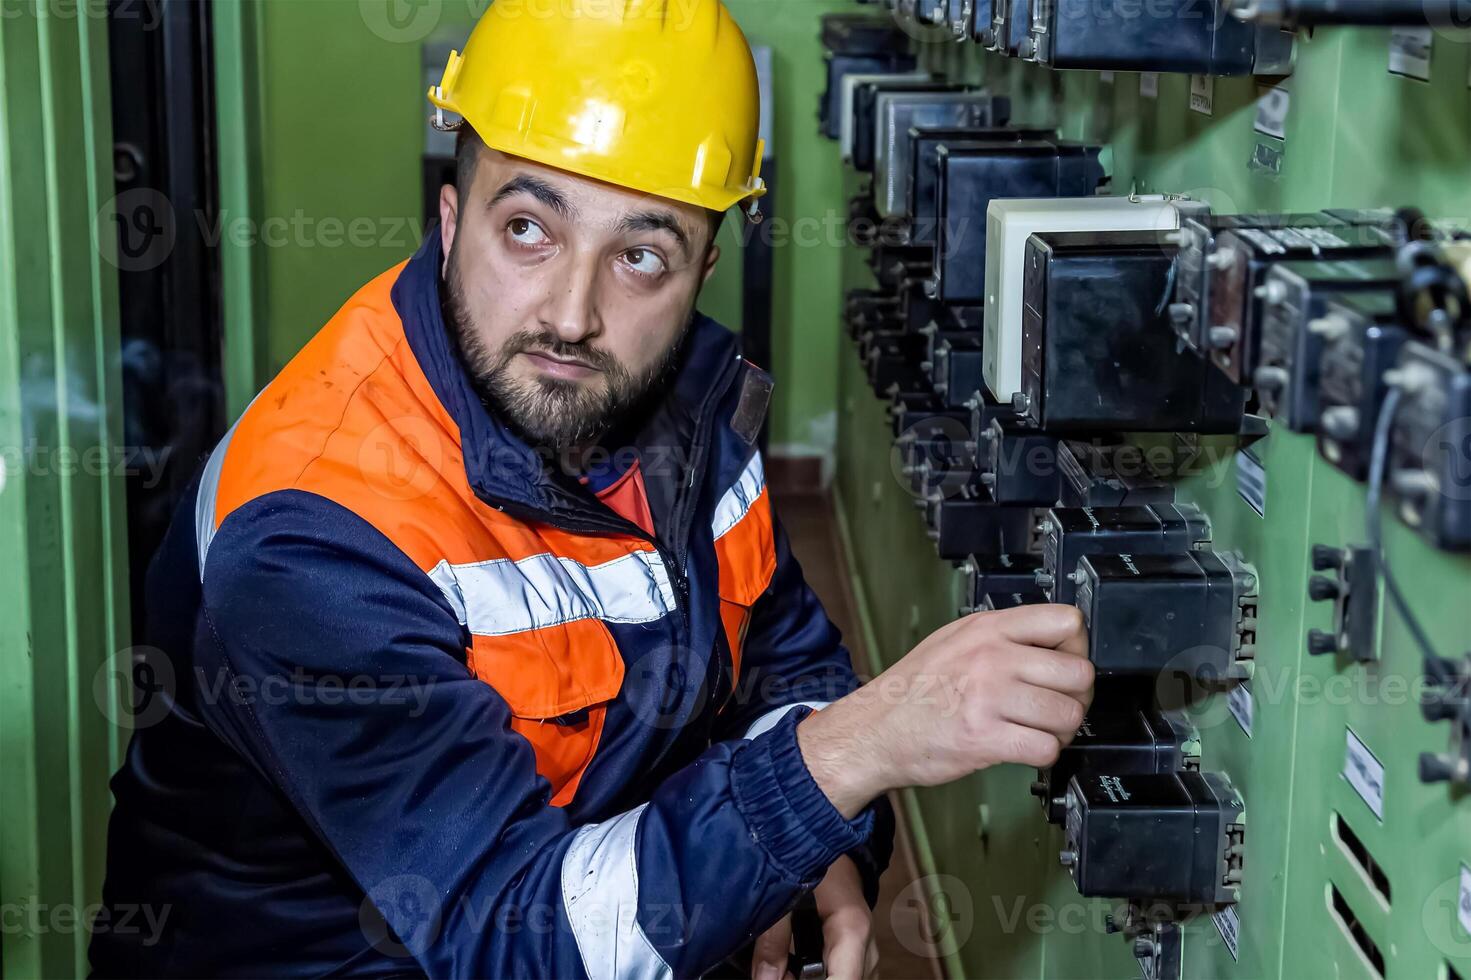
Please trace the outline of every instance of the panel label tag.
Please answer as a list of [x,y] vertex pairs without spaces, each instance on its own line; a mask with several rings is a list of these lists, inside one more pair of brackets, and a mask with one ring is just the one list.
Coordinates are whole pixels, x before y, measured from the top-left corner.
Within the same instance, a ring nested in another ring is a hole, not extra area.
[[1140,95],[1147,98],[1157,98],[1159,93],[1159,72],[1141,72],[1139,78],[1139,87]]
[[1212,114],[1213,102],[1214,77],[1206,75],[1192,75],[1190,82],[1190,93],[1189,102],[1190,108],[1194,111],[1208,115]]
[[1234,961],[1239,959],[1240,922],[1235,906],[1231,905],[1213,914],[1212,918],[1224,942]]
[[1265,470],[1259,459],[1250,450],[1239,452],[1235,457],[1237,485],[1238,493],[1260,518],[1265,516],[1267,478]]
[[1430,75],[1433,29],[1428,27],[1421,28],[1401,27],[1390,31],[1388,72],[1424,81],[1429,81]]
[[1342,776],[1356,791],[1377,818],[1382,821],[1384,814],[1384,766],[1351,729],[1346,729],[1346,757]]
[[1227,707],[1249,739],[1252,735],[1253,721],[1253,703],[1251,691],[1248,683],[1240,682],[1231,688],[1227,696]]

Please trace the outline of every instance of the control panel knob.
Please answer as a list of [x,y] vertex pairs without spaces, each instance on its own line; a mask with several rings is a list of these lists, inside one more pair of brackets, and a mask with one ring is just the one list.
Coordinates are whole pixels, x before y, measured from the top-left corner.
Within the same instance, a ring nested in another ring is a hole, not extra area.
[[1235,263],[1235,252],[1228,249],[1215,251],[1210,254],[1206,260],[1209,267],[1213,269],[1223,271],[1232,267]]
[[1426,752],[1419,755],[1419,777],[1421,782],[1429,784],[1449,781],[1456,778],[1459,766],[1455,760],[1447,755]]
[[1280,366],[1262,366],[1256,370],[1253,376],[1254,385],[1259,389],[1277,391],[1283,389],[1288,385],[1290,378],[1288,371]]
[[1337,639],[1332,633],[1317,629],[1309,630],[1307,638],[1308,653],[1312,655],[1322,655],[1336,653],[1338,648]]
[[1444,694],[1428,693],[1422,703],[1422,716],[1428,721],[1434,722],[1450,720],[1458,717],[1462,709],[1460,701],[1452,696]]
[[1314,601],[1323,601],[1335,599],[1342,593],[1340,582],[1322,575],[1313,575],[1309,582],[1308,595]]
[[1311,553],[1312,568],[1316,571],[1324,571],[1340,567],[1344,558],[1344,550],[1326,545],[1314,544]]
[[1210,327],[1207,336],[1209,345],[1215,349],[1223,349],[1231,347],[1236,341],[1238,333],[1235,327],[1219,325]]
[[1148,960],[1153,958],[1158,950],[1157,943],[1150,936],[1140,936],[1134,939],[1132,948],[1134,957],[1139,960]]
[[1194,319],[1195,311],[1193,304],[1180,302],[1172,303],[1168,306],[1168,313],[1173,323],[1187,323]]
[[1356,436],[1360,427],[1360,413],[1356,408],[1349,406],[1334,406],[1324,410],[1321,417],[1321,423],[1324,433],[1331,438],[1341,442],[1349,440]]

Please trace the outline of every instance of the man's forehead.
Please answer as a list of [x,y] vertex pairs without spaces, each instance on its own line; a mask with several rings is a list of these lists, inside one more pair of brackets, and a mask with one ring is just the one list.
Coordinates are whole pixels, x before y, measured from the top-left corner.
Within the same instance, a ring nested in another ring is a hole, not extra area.
[[634,212],[660,212],[675,218],[689,234],[702,227],[703,213],[698,207],[643,193],[553,167],[483,146],[480,172],[487,180],[482,186],[488,196],[493,196],[505,185],[518,176],[534,177],[555,189],[584,216],[591,218],[599,211],[613,223]]

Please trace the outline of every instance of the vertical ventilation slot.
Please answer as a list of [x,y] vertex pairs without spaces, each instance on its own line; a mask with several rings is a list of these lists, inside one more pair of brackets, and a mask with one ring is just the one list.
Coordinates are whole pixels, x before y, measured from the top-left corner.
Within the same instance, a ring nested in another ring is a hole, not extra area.
[[1383,869],[1372,856],[1363,842],[1353,831],[1341,815],[1335,812],[1333,816],[1333,829],[1334,835],[1341,848],[1353,861],[1388,907],[1391,900],[1391,888],[1389,880]]
[[1330,883],[1328,899],[1331,911],[1348,938],[1356,945],[1376,974],[1382,980],[1385,974],[1385,959],[1380,949],[1367,934],[1352,910],[1336,887]]

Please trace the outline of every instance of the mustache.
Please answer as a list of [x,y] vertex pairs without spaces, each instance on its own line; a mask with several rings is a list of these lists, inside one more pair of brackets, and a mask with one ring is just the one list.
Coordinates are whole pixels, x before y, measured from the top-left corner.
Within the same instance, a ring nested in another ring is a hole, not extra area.
[[517,353],[544,353],[559,360],[574,362],[586,367],[607,373],[617,368],[619,364],[614,357],[606,352],[582,343],[574,343],[561,340],[545,332],[527,329],[519,331],[505,341],[501,350],[501,363],[503,367]]

